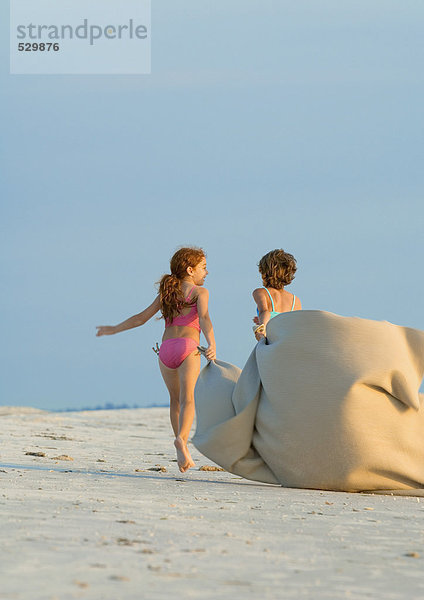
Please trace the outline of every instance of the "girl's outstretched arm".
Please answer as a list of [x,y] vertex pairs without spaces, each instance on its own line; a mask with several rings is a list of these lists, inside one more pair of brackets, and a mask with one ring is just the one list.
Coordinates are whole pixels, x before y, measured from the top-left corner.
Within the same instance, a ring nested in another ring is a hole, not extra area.
[[[263,324],[266,328],[266,325],[270,319],[271,314],[268,308],[266,293],[262,288],[258,288],[253,291],[252,295],[257,305],[258,313],[258,317],[253,320],[259,325]],[[257,340],[261,339],[265,335],[262,333],[254,333]]]
[[216,348],[213,328],[208,311],[208,305],[209,293],[207,289],[203,288],[200,288],[196,291],[198,292],[197,303],[197,307],[199,318],[199,324],[208,344],[208,347],[205,354],[209,360],[214,360],[216,357]]
[[141,312],[114,326],[98,326],[96,336],[110,335],[130,329],[143,325],[160,310],[160,300],[158,295],[149,307]]

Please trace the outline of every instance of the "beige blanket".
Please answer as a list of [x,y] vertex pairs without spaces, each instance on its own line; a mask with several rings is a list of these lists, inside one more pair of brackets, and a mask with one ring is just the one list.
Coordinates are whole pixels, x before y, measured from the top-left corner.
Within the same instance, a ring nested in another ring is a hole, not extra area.
[[256,345],[243,370],[218,360],[203,367],[196,388],[197,429],[193,442],[202,453],[229,471],[249,479],[292,487],[352,491],[390,491],[407,490],[414,495],[424,495],[424,395],[417,393],[424,373],[424,332],[383,322],[344,317],[320,311],[298,311],[275,317],[267,326],[267,345],[263,339]]

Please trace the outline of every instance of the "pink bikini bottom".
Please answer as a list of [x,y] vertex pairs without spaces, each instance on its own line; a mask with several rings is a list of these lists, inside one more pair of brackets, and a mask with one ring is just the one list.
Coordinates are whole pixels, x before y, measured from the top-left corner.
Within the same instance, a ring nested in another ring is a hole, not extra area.
[[181,338],[171,338],[164,341],[162,343],[159,350],[159,357],[163,364],[169,368],[174,369],[178,368],[190,353],[197,349],[198,342],[191,338],[179,337]]

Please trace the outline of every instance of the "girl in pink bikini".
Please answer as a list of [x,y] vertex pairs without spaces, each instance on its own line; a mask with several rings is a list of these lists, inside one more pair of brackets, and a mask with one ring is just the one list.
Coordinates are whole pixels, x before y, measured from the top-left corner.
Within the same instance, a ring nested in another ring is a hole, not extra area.
[[214,360],[216,356],[214,333],[208,310],[208,291],[202,287],[207,274],[205,252],[199,248],[190,247],[179,249],[172,257],[170,263],[171,273],[163,276],[159,283],[159,293],[150,306],[140,313],[135,315],[115,326],[97,326],[97,336],[110,335],[143,325],[160,310],[165,321],[165,329],[159,351],[159,366],[170,396],[170,418],[175,437],[174,443],[177,453],[178,465],[181,472],[187,471],[194,463],[188,450],[187,443],[195,412],[194,399],[194,389],[200,370],[200,355],[198,350],[200,331],[204,333],[208,346],[204,354],[208,360]]

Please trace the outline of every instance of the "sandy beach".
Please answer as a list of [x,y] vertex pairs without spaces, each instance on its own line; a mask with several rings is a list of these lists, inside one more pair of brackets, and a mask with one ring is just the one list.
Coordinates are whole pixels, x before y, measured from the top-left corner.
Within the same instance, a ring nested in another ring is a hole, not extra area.
[[226,472],[200,469],[215,466],[189,445],[197,467],[182,475],[176,465],[167,408],[58,413],[2,407],[0,411],[2,438],[0,461],[1,503],[1,575],[0,598],[10,600],[126,599],[183,597],[188,598],[377,598],[398,599],[424,598],[424,502],[421,498],[291,489],[250,482]]

